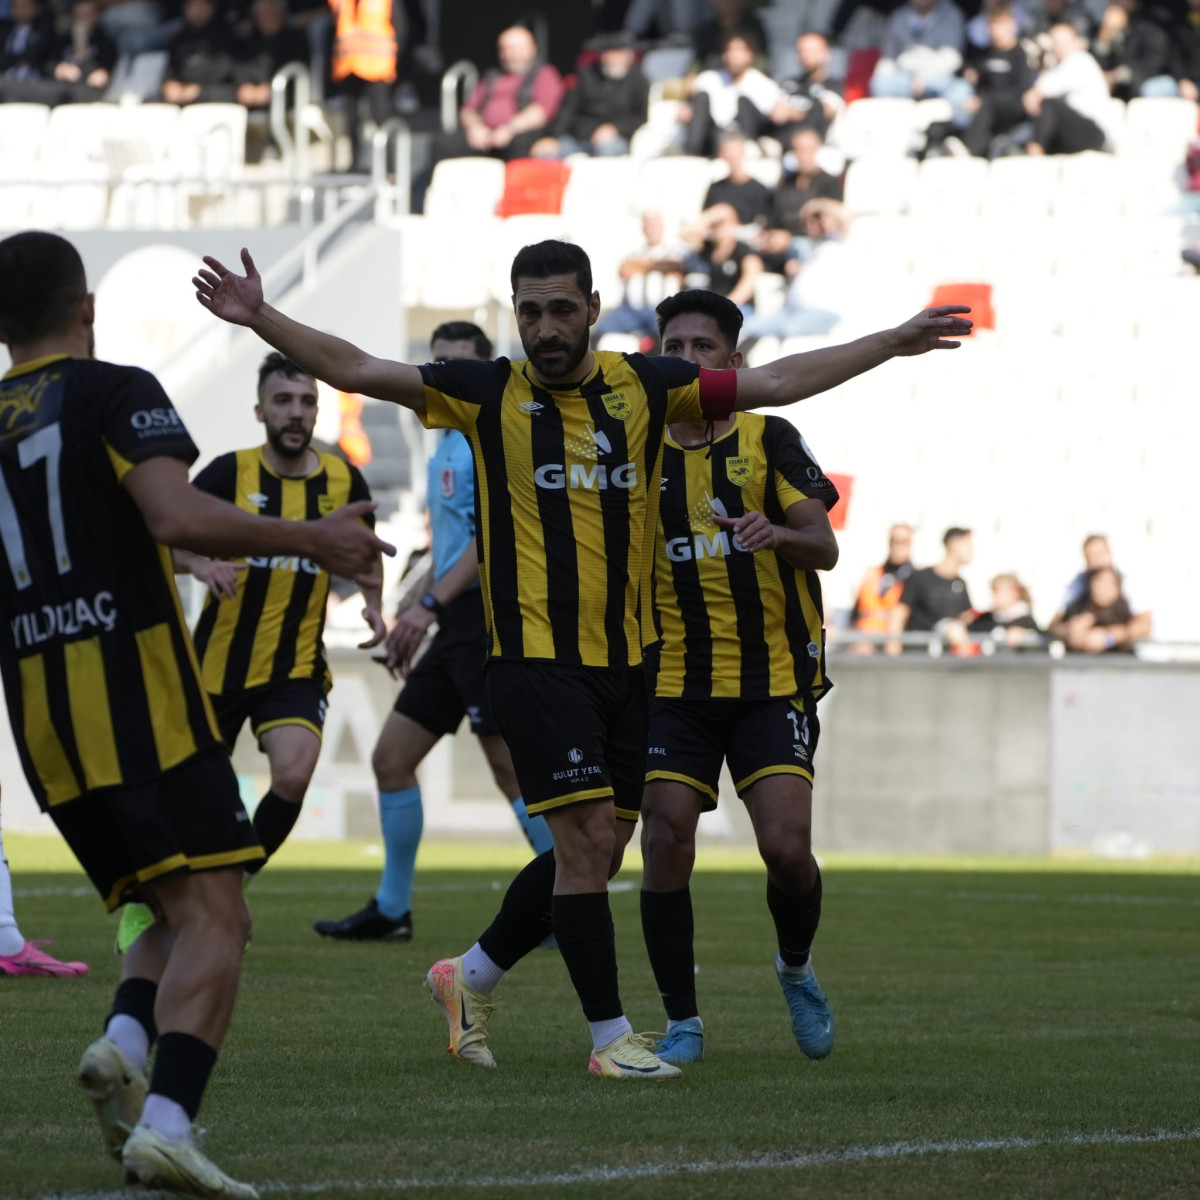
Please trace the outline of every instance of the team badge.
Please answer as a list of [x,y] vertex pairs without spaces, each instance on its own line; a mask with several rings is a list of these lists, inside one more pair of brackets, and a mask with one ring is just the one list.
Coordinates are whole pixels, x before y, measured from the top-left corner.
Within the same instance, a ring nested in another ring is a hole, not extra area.
[[317,497],[318,510],[322,516],[328,515],[333,512],[339,507],[334,497],[328,494],[322,494]]
[[445,499],[449,499],[453,498],[456,492],[456,478],[454,468],[443,468],[440,473],[440,488],[441,496]]
[[748,456],[743,457],[731,457],[726,459],[726,473],[729,481],[739,488],[743,487],[752,481],[753,477],[752,459]]
[[633,409],[624,391],[603,394],[600,399],[609,415],[618,420],[623,421],[627,420],[632,414]]

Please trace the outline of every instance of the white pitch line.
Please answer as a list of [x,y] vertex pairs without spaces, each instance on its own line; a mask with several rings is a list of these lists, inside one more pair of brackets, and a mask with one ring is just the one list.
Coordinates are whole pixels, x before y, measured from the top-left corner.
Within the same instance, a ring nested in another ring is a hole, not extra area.
[[[364,1192],[400,1192],[447,1188],[471,1189],[557,1187],[594,1183],[639,1181],[681,1174],[702,1175],[750,1171],[808,1169],[818,1167],[907,1160],[917,1157],[1079,1146],[1140,1145],[1200,1141],[1200,1127],[1187,1130],[1158,1130],[1140,1135],[1112,1131],[1068,1135],[1056,1138],[1000,1137],[979,1140],[905,1141],[783,1155],[762,1155],[744,1159],[654,1163],[631,1166],[582,1168],[578,1170],[552,1173],[455,1177],[403,1177],[381,1180],[329,1180],[290,1184],[278,1181],[255,1184],[260,1193],[276,1195],[315,1195],[337,1191]],[[48,1193],[36,1200],[129,1200],[129,1190]]]

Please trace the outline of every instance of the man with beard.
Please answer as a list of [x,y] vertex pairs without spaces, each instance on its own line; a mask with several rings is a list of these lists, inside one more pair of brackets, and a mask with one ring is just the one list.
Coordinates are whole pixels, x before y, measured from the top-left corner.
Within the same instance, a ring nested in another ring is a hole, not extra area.
[[[209,593],[193,634],[203,680],[214,709],[221,735],[231,752],[246,720],[269,762],[270,785],[254,813],[253,826],[268,858],[281,846],[296,822],[320,752],[327,694],[333,684],[322,641],[330,575],[310,559],[292,556],[215,560],[177,548],[174,552],[176,571],[190,573],[208,587]],[[280,355],[272,353],[260,364],[256,415],[268,434],[264,445],[220,455],[196,476],[193,486],[252,513],[292,520],[316,520],[349,502],[371,499],[368,487],[357,469],[338,457],[310,447],[318,406],[316,380]],[[361,648],[377,646],[387,634],[381,614],[381,573],[364,590],[364,617],[373,635]],[[118,932],[118,950],[122,951],[151,919],[148,909],[128,904]]]
[[647,699],[642,663],[653,536],[657,525],[663,440],[667,423],[723,419],[737,409],[789,404],[831,388],[892,358],[951,346],[972,327],[960,306],[933,307],[895,329],[745,371],[704,369],[683,359],[589,351],[590,331],[601,313],[587,253],[571,243],[547,241],[522,248],[511,265],[513,309],[527,361],[462,361],[414,366],[377,359],[342,340],[293,322],[264,301],[260,278],[248,251],[242,250],[243,277],[211,257],[194,281],[199,302],[223,320],[243,324],[330,385],[408,406],[430,427],[459,427],[471,443],[477,478],[481,575],[489,626],[488,688],[530,814],[544,813],[556,844],[516,876],[491,927],[465,955],[436,962],[425,981],[449,1020],[452,1055],[479,1066],[496,1065],[486,1040],[491,994],[507,969],[554,931],[594,1041],[589,1070],[597,1076],[635,1080],[674,1078],[681,1072],[654,1055],[651,1040],[634,1034],[620,1001],[614,932],[606,887],[637,821],[646,767]]

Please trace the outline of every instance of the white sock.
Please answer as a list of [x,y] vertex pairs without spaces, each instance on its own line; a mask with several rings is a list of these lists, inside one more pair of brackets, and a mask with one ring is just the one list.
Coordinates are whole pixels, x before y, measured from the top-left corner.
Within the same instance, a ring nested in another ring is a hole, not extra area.
[[589,1027],[593,1038],[594,1049],[599,1050],[610,1045],[624,1034],[632,1032],[632,1026],[626,1017],[623,1015],[617,1018],[589,1023]]
[[473,989],[485,995],[491,995],[507,971],[500,967],[475,943],[462,957],[463,981]]
[[149,1049],[149,1036],[141,1023],[129,1014],[119,1013],[111,1016],[105,1030],[105,1035],[116,1044],[132,1064],[144,1072],[147,1066]]
[[191,1121],[186,1111],[176,1102],[160,1094],[150,1093],[146,1097],[140,1121],[141,1124],[160,1133],[169,1140],[180,1145],[189,1144],[191,1139]]
[[674,1032],[675,1029],[684,1024],[690,1024],[698,1027],[701,1032],[703,1031],[702,1019],[697,1016],[696,1017],[680,1020],[674,1020],[668,1019],[667,1026],[667,1031],[668,1035]]
[[777,972],[781,974],[802,975],[809,972],[811,968],[811,953],[804,965],[799,967],[789,965],[784,962],[781,956],[777,953],[775,963]]
[[4,856],[2,838],[0,838],[0,956],[7,957],[18,954],[25,946],[25,940],[17,925],[14,913],[11,880],[8,863]]

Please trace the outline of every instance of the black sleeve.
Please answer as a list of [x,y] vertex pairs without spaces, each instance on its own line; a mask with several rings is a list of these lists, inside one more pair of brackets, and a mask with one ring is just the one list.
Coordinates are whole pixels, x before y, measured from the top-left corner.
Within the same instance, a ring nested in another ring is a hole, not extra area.
[[661,376],[668,390],[688,386],[698,379],[700,369],[698,365],[678,357],[650,357],[643,360]]
[[156,457],[182,458],[189,466],[198,458],[198,451],[178,413],[157,379],[143,369],[128,367],[109,367],[113,378],[104,381],[106,397],[99,412],[101,431],[112,451],[132,466]]
[[237,465],[236,454],[228,453],[218,457],[208,464],[192,479],[192,483],[197,489],[221,499],[231,502],[236,500]]
[[498,398],[497,381],[508,375],[509,359],[499,359],[493,362],[461,359],[428,363],[419,368],[425,386],[453,399],[479,404]]
[[721,202],[721,189],[720,185],[721,181],[717,181],[710,184],[706,192],[702,207],[704,211]]
[[[978,614],[967,626],[967,632],[972,633],[979,633],[983,634],[990,633],[998,626],[992,611]],[[1016,625],[1021,625],[1025,618],[1012,622]]]
[[773,416],[765,416],[763,440],[769,466],[780,473],[785,481],[808,498],[821,500],[828,512],[838,501],[839,495],[833,483],[823,472],[799,431],[784,418]]
[[631,69],[623,95],[625,100],[625,109],[614,118],[613,123],[622,137],[628,139],[647,121],[649,100],[649,83],[639,67],[635,64]]
[[[368,484],[360,471],[353,464],[347,464],[350,473],[351,483],[349,494],[349,502],[368,501],[372,499]],[[376,520],[374,512],[365,515],[362,519],[369,528],[374,529]]]
[[101,29],[97,27],[92,36],[96,57],[95,67],[112,73],[118,57],[116,43]]
[[586,73],[581,72],[577,79],[575,86],[568,90],[564,95],[558,111],[550,128],[554,137],[575,136],[588,136],[576,134],[574,126],[577,110],[581,101],[581,92],[585,87]]
[[923,571],[914,571],[905,583],[900,602],[913,610],[923,607],[925,588],[925,576]]

